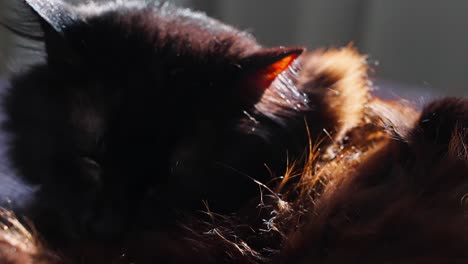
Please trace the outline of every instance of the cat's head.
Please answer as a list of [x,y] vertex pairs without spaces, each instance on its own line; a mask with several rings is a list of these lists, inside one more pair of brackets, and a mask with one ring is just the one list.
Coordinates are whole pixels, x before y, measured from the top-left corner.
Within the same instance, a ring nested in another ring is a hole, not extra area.
[[[210,148],[222,149],[226,137],[248,110],[252,109],[276,77],[287,68],[301,52],[302,48],[262,48],[250,35],[223,24],[202,14],[164,4],[141,1],[118,1],[100,5],[91,3],[80,6],[72,6],[56,0],[24,0],[32,9],[43,30],[41,38],[45,45],[46,60],[13,78],[13,88],[5,101],[9,119],[6,126],[14,135],[11,150],[13,160],[21,174],[32,183],[42,185],[44,205],[50,212],[63,215],[68,229],[73,233],[113,233],[124,228],[132,214],[131,209],[139,206],[138,202],[151,186],[168,184],[175,161],[185,155],[217,155]],[[192,153],[194,149],[203,153]]]

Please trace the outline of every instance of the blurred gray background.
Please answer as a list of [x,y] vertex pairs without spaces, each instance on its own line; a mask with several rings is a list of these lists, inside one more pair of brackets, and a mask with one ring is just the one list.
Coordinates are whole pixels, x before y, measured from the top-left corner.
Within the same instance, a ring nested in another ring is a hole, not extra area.
[[[251,32],[256,35],[259,41],[267,46],[288,45],[302,45],[312,49],[331,46],[338,47],[353,42],[358,49],[369,56],[373,70],[372,74],[381,90],[390,93],[394,92],[404,97],[409,96],[468,95],[468,1],[462,0],[327,0],[209,0],[172,0],[178,4],[203,11],[227,23]],[[8,69],[6,63],[17,65],[25,55],[16,56],[15,42],[5,30],[0,29],[0,74]],[[0,0],[0,15],[5,15],[8,9],[2,7],[2,3],[19,0]],[[81,0],[68,0],[74,2]]]

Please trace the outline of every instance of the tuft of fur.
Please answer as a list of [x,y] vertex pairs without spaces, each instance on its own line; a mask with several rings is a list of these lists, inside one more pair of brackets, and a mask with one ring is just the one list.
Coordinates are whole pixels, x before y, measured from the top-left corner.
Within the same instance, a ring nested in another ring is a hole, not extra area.
[[[369,90],[368,67],[366,63],[366,57],[358,53],[351,45],[347,47],[340,49],[318,50],[313,52],[308,56],[304,58],[303,75],[302,73],[299,82],[302,90],[308,94],[312,106],[315,113],[310,119],[309,125],[314,128],[323,128],[333,135],[334,140],[341,141],[349,130],[361,124],[363,120],[365,108],[369,99]],[[323,120],[323,123],[316,123]]]
[[11,211],[0,209],[0,257],[1,263],[10,264],[49,264],[58,263],[60,258],[47,249],[41,242],[40,239],[36,233],[32,231],[19,221]]

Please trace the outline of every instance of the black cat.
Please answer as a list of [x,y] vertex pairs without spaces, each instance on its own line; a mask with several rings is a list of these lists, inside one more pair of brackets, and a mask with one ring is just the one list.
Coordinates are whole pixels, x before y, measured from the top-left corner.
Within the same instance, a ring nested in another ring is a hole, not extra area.
[[[285,166],[288,149],[292,157],[303,150],[305,144],[285,148],[290,137],[284,125],[296,115],[303,138],[295,134],[297,142],[306,142],[305,128],[301,113],[307,109],[307,96],[298,91],[288,76],[294,74],[294,61],[303,52],[303,48],[262,48],[252,36],[199,13],[164,3],[137,1],[120,1],[103,4],[90,3],[79,6],[48,0],[27,0],[44,32],[39,38],[46,44],[46,60],[16,75],[3,103],[8,117],[4,127],[12,137],[9,151],[14,167],[28,184],[39,188],[26,213],[42,233],[61,243],[93,237],[112,237],[146,225],[140,219],[146,219],[150,227],[172,225],[179,214],[205,209],[203,200],[215,211],[229,213],[241,207],[249,198],[258,193],[258,186],[250,177],[266,182],[274,177],[265,165],[274,171]],[[268,109],[257,104],[279,75],[273,97],[289,97],[287,101],[270,102]],[[38,38],[25,28],[9,26],[12,31],[32,39]],[[131,218],[139,218],[137,227]]]
[[370,94],[367,60],[352,47],[322,50],[302,55],[303,48],[262,48],[251,36],[198,13],[164,4],[127,1],[72,6],[53,0],[25,0],[43,30],[41,37],[26,25],[4,25],[18,35],[46,43],[46,60],[15,75],[3,100],[8,151],[1,161],[0,195],[2,203],[18,215],[28,217],[39,232],[29,232],[10,211],[0,209],[0,262],[11,263],[402,263],[467,263],[468,123],[468,99],[448,98],[432,102],[419,111],[404,103],[379,99]]

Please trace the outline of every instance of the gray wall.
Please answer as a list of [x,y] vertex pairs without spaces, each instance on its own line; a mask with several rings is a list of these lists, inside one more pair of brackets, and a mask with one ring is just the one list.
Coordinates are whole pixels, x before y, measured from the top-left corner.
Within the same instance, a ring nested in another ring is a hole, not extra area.
[[[374,66],[377,78],[405,84],[405,89],[415,89],[414,87],[442,94],[468,95],[468,15],[468,1],[460,0],[287,0],[173,0],[179,4],[202,10],[215,17],[246,30],[253,32],[261,42],[268,46],[283,45],[304,45],[311,49],[326,46],[341,46],[353,41],[359,50],[369,55],[372,61],[380,62]],[[8,38],[5,38],[4,32],[0,30],[0,61],[10,54]],[[0,12],[4,10],[1,5],[8,0],[0,0]]]
[[[11,42],[11,38],[6,29],[0,26],[0,75],[4,72],[6,71],[6,61],[10,60],[9,59],[10,49],[13,46]],[[7,9],[5,3],[5,1],[1,0],[0,1],[0,16],[1,18],[5,17],[5,14]]]
[[311,49],[326,46],[341,46],[352,42],[374,62],[375,77],[404,84],[405,89],[419,88],[433,91],[438,94],[464,95],[468,96],[468,27],[468,1],[458,0],[334,0],[309,0],[283,1],[257,0],[254,4],[247,0],[221,1],[215,14],[230,23],[253,31],[264,44],[271,45],[305,45]]
[[468,1],[458,0],[441,1],[413,0],[409,1],[401,0],[386,1],[382,0],[375,0],[368,15],[368,20],[362,42],[364,50],[382,62],[378,69],[383,77],[430,87],[438,87],[451,94],[461,93],[468,95],[468,5]]

